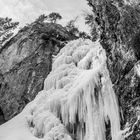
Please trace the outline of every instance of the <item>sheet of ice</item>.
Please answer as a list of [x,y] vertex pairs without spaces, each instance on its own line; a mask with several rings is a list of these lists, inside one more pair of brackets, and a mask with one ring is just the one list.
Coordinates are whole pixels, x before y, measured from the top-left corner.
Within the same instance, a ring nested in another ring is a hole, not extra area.
[[119,140],[123,139],[120,130],[120,120],[117,99],[112,87],[112,84],[110,79],[108,70],[106,64],[106,55],[105,51],[101,46],[99,42],[94,43],[89,40],[84,40],[80,39],[78,40],[72,41],[67,44],[54,59],[51,73],[49,74],[44,83],[44,90],[39,93],[34,100],[30,104],[26,106],[22,113],[17,116],[10,121],[0,127],[0,140],[36,140],[40,139],[47,140],[72,140],[70,139],[79,140],[106,140],[106,128],[105,124],[110,122],[111,128],[111,132],[112,140]]

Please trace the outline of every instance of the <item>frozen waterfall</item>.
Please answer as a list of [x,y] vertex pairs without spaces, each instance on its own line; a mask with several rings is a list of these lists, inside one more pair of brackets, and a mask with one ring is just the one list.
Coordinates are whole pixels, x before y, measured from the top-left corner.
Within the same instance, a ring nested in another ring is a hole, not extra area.
[[111,130],[110,131],[112,140],[121,140],[122,138],[120,131],[120,123],[119,112],[116,95],[113,90],[112,85],[109,74],[106,64],[106,55],[105,51],[102,47],[98,41],[94,43],[89,40],[78,39],[70,42],[62,49],[58,55],[54,57],[52,69],[51,73],[49,74],[44,83],[44,90],[38,93],[38,94],[34,100],[26,106],[22,112],[11,120],[1,126],[0,127],[0,140],[40,140],[38,139],[47,140],[106,140],[106,124],[110,125]]

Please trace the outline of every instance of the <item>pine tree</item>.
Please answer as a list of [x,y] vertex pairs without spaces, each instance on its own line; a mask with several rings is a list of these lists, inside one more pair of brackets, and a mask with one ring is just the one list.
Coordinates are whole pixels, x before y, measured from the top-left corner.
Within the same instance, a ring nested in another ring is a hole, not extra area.
[[78,17],[77,17],[74,19],[69,21],[66,26],[67,31],[72,35],[78,36],[79,32],[78,28],[75,26],[75,22],[76,22]]
[[19,22],[12,22],[12,18],[7,18],[9,17],[3,18],[1,16],[0,21],[0,49],[2,47],[3,43],[7,41],[14,33],[14,31],[13,33],[14,29],[16,29],[19,24]]
[[97,25],[95,21],[96,20],[93,14],[89,13],[86,13],[85,16],[85,24],[89,25],[90,29],[90,33],[92,37],[92,40],[95,41],[96,41],[99,35],[98,36]]
[[62,18],[62,16],[58,13],[53,12],[48,15],[48,20],[53,23],[56,23],[58,21],[56,20],[61,20]]
[[40,15],[35,21],[36,22],[42,23],[43,22],[46,20],[47,20],[48,16],[47,16],[44,14]]

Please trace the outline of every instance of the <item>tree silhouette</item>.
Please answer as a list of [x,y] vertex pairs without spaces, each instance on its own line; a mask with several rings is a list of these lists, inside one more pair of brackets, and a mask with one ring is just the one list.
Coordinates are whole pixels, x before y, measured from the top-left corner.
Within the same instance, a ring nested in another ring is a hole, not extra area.
[[67,31],[72,35],[78,36],[79,35],[79,31],[77,27],[75,26],[75,22],[76,22],[78,17],[77,17],[74,19],[69,21],[66,26]]
[[[97,21],[98,23],[98,19],[97,18],[95,19],[94,15],[91,13],[85,13],[85,24],[89,25],[90,29],[90,33],[92,37],[92,40],[95,41],[96,41],[99,35],[98,34],[97,27],[96,23]],[[95,21],[96,20],[96,22]]]
[[53,23],[56,23],[58,21],[56,20],[61,20],[62,18],[62,16],[58,13],[53,12],[48,15],[48,20]]
[[79,37],[85,39],[91,39],[91,37],[85,32],[79,32]]
[[16,29],[19,24],[19,22],[12,22],[12,19],[7,17],[5,18],[0,18],[0,47],[1,47],[3,43],[9,39],[13,34],[14,32],[13,33],[14,29]]
[[44,14],[40,15],[35,21],[36,22],[42,23],[43,22],[49,17]]

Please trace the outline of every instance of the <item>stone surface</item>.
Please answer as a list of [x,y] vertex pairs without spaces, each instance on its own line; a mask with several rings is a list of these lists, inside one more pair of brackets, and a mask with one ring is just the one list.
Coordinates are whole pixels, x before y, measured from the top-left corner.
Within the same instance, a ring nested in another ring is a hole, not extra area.
[[4,115],[1,109],[0,110],[0,125],[4,123],[5,122]]
[[[43,89],[44,80],[50,71],[52,62],[52,56],[58,53],[59,49],[63,47],[65,42],[72,38],[66,30],[65,28],[60,25],[56,24],[44,23],[32,23],[19,31],[17,35],[4,45],[0,51],[0,105],[1,111],[4,115],[4,120],[8,120],[20,112],[21,112],[24,107],[28,102],[32,101],[38,92]],[[0,113],[0,118],[2,116]]]
[[[95,16],[95,20],[97,25],[97,27],[100,33],[100,41],[102,45],[105,49],[107,53],[108,60],[107,62],[110,73],[111,79],[114,85],[114,89],[117,96],[118,96],[118,100],[120,108],[121,124],[122,130],[128,122],[130,126],[130,132],[133,128],[133,132],[128,138],[127,136],[126,140],[136,140],[140,139],[140,134],[139,136],[140,128],[140,123],[139,121],[135,124],[138,118],[138,110],[140,103],[140,78],[137,72],[136,67],[140,64],[139,60],[140,56],[140,36],[139,38],[140,32],[140,9],[139,5],[136,1],[110,0],[87,0],[90,7],[92,7],[92,10]],[[108,140],[111,139],[108,132]]]

